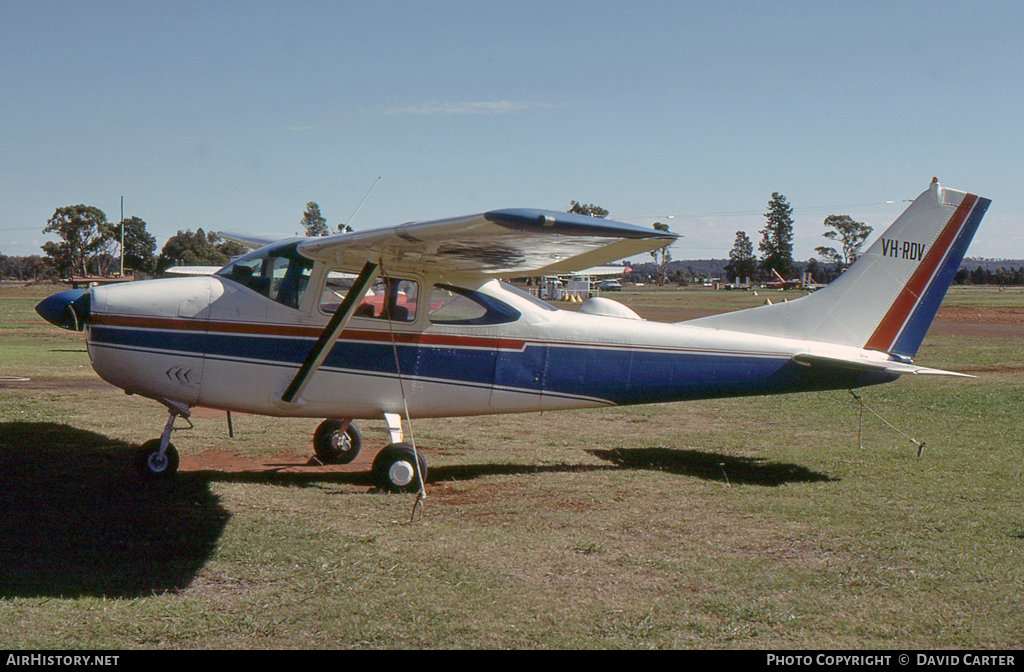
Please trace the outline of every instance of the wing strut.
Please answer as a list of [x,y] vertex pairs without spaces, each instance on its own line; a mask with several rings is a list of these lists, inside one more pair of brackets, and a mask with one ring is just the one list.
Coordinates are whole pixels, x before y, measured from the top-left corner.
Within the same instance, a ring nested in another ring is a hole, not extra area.
[[367,262],[333,315],[291,382],[280,398],[285,403],[294,403],[318,368],[323,362],[352,315],[356,306],[362,299],[366,291],[378,273],[379,267],[377,263]]

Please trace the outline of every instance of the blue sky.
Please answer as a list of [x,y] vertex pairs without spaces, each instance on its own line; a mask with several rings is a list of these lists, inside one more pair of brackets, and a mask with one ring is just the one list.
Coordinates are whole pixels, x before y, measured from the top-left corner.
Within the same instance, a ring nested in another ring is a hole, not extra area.
[[352,224],[359,229],[508,207],[567,208],[571,200],[600,204],[615,218],[646,226],[658,218],[684,236],[673,249],[674,258],[726,257],[738,229],[757,242],[771,192],[782,192],[796,209],[795,258],[812,257],[828,214],[849,214],[882,230],[906,205],[884,203],[916,197],[932,179],[994,199],[968,255],[1024,259],[1024,39],[1024,2],[567,2],[211,1],[77,2],[0,0],[0,252],[9,255],[39,254],[43,228],[56,207],[81,203],[98,206],[116,221],[123,195],[126,216],[141,216],[161,244],[181,228],[296,233],[306,201],[317,201],[331,225],[347,220],[378,176],[382,178]]

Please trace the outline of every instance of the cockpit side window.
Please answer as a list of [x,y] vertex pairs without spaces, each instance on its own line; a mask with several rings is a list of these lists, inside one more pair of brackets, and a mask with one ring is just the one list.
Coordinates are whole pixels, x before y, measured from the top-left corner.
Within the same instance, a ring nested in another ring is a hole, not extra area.
[[[416,320],[419,289],[419,285],[416,281],[396,278],[377,278],[353,313],[353,317],[388,319],[397,322],[411,323]],[[347,294],[356,278],[356,274],[337,271],[329,271],[319,302],[320,310],[326,314],[334,313]]]
[[238,259],[217,272],[218,276],[231,280],[283,305],[297,309],[308,284],[313,267],[314,261],[305,257],[296,252],[296,242],[278,247],[262,248]]

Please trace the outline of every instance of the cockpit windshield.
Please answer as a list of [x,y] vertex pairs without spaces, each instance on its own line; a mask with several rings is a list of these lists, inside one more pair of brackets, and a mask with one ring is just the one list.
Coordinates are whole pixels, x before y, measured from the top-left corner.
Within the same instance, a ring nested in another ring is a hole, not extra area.
[[314,262],[297,252],[298,241],[294,241],[261,248],[241,257],[218,271],[216,275],[242,285],[268,298],[288,307],[297,309],[310,278]]

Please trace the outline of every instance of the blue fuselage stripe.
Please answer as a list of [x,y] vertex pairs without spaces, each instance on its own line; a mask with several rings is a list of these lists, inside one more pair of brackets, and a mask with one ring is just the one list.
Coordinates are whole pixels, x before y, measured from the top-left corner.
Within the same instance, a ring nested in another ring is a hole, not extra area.
[[[617,405],[820,389],[838,389],[887,382],[898,376],[875,373],[823,371],[794,364],[787,356],[776,356],[619,347],[596,347],[583,345],[529,344],[521,350],[510,350],[415,344],[394,344],[379,341],[338,340],[323,365],[324,370],[340,370],[369,375],[395,376],[395,349],[402,374],[407,378],[606,401]],[[314,342],[310,339],[98,326],[92,326],[90,339],[99,346],[180,353],[190,357],[247,362],[291,368],[299,367]]]

